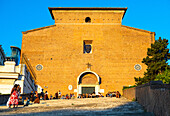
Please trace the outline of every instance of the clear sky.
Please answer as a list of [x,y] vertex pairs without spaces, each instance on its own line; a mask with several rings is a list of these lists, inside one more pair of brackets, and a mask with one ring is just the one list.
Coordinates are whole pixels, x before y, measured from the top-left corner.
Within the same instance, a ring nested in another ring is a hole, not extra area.
[[[9,56],[11,52],[10,47],[11,46],[16,46],[20,48],[21,48],[22,40],[22,33],[20,32],[55,24],[54,23],[54,20],[52,20],[48,7],[128,7],[128,9],[126,13],[122,22],[122,24],[128,26],[146,30],[154,32],[156,32],[156,40],[160,37],[168,39],[170,43],[170,9],[170,0],[0,0],[0,44],[3,48],[6,54]],[[167,47],[170,48],[170,45]]]

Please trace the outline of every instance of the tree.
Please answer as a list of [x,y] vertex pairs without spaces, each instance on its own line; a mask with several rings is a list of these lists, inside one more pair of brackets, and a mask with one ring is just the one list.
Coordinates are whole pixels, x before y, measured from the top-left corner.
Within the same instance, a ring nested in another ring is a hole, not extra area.
[[143,84],[149,82],[153,80],[155,80],[157,75],[162,73],[164,72],[167,67],[168,69],[168,64],[167,62],[170,57],[169,50],[167,47],[168,43],[168,40],[164,39],[162,40],[160,36],[158,40],[156,40],[152,45],[151,43],[151,48],[148,48],[147,55],[147,57],[142,59],[144,60],[141,62],[147,65],[147,70],[148,71],[144,72],[144,76],[143,78],[139,77],[139,78],[134,77],[135,80],[137,85]]
[[157,75],[155,80],[158,81],[156,80],[161,80],[163,83],[170,84],[170,69],[165,68],[167,69],[161,74],[159,74]]

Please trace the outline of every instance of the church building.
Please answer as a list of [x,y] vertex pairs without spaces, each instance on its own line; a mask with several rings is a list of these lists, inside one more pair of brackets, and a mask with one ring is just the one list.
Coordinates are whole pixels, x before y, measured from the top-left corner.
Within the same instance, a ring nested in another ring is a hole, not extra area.
[[101,93],[104,95],[109,92],[116,91],[120,91],[121,94],[123,86],[127,86],[134,85],[135,83],[134,77],[143,77],[143,74],[147,67],[141,62],[147,54],[147,50],[155,40],[155,33],[153,32],[131,27],[122,25],[122,20],[125,15],[127,8],[64,8],[50,7],[49,10],[51,14],[53,20],[55,20],[55,24],[48,26],[30,30],[23,32],[22,44],[21,53],[21,63],[24,58],[29,68],[33,73],[36,82],[44,91],[48,91],[48,93],[53,94],[60,90],[63,95],[73,93],[77,96],[79,94],[88,93],[92,93],[94,90],[96,94]]

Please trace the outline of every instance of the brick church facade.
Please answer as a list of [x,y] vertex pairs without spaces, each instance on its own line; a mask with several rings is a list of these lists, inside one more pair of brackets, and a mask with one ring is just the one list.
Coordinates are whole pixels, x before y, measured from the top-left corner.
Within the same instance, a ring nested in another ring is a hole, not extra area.
[[70,93],[79,94],[91,92],[95,90],[97,95],[99,91],[104,95],[110,91],[118,91],[122,92],[123,86],[135,85],[134,77],[142,77],[146,67],[141,61],[147,54],[147,50],[150,46],[155,40],[155,33],[148,31],[122,25],[122,20],[126,12],[127,8],[51,8],[50,6],[49,10],[53,19],[55,20],[55,24],[53,25],[35,29],[23,32],[21,55],[21,59],[23,59],[23,55],[26,56],[28,62],[34,72],[36,76],[36,83],[46,91],[51,94],[53,94],[59,90],[61,91],[63,95]]

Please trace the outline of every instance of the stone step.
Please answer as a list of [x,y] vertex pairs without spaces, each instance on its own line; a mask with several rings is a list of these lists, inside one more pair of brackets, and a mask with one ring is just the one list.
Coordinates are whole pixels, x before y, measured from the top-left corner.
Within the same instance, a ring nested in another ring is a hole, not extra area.
[[154,114],[152,113],[145,112],[145,111],[141,105],[136,102],[128,100],[122,97],[123,98],[118,99],[114,98],[95,98],[97,99],[92,98],[86,99],[81,99],[61,100],[44,100],[39,103],[41,104],[36,104],[32,103],[28,106],[27,107],[23,107],[23,105],[19,105],[19,107],[14,109],[12,108],[10,109],[5,106],[0,106],[0,115],[6,115],[10,114],[10,115],[25,116],[33,116],[31,115],[40,116],[44,115],[47,116],[53,116],[57,115],[62,116],[60,115],[75,116],[96,116],[100,115],[121,116],[154,116]]
[[56,116],[54,115],[60,116],[64,116],[62,115],[67,116],[102,116],[100,115],[105,116],[154,116],[154,114],[149,112],[133,113],[125,113],[115,112],[101,111],[102,112],[98,111],[99,112],[93,111],[79,111],[75,110],[77,111],[71,110],[61,110],[57,111],[43,112],[36,113],[20,114],[16,115],[19,116],[32,116],[30,115],[39,116],[43,116],[41,115],[50,116]]

